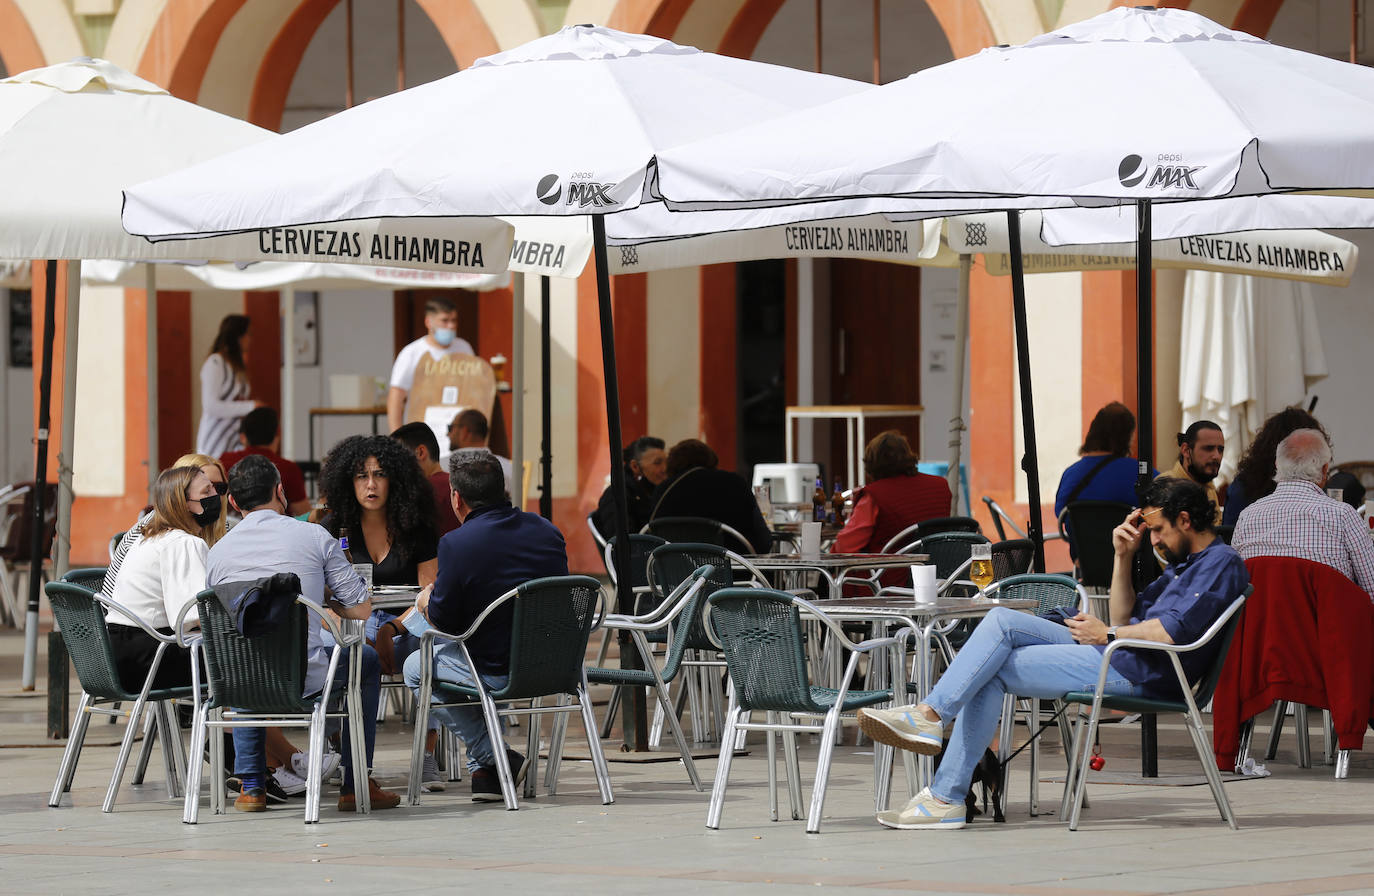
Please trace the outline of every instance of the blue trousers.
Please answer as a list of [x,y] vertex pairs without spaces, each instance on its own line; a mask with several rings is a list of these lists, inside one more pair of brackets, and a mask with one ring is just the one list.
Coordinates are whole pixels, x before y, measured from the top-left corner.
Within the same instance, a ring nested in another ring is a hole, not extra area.
[[[1072,690],[1095,690],[1103,653],[1095,646],[1078,644],[1064,625],[1002,607],[994,608],[977,627],[924,702],[946,720],[955,719],[954,729],[929,790],[939,799],[956,804],[965,800],[974,769],[998,727],[1005,694],[1042,699],[1057,698]],[[1112,670],[1108,674],[1104,694],[1140,696],[1144,690]]]
[[[496,763],[486,723],[480,705],[475,704],[447,707],[431,707],[431,716],[436,717],[453,731],[465,744],[468,769],[493,768]],[[474,678],[457,644],[450,642],[437,647],[434,653],[434,680],[472,686]],[[417,650],[406,659],[404,669],[405,683],[419,696],[422,654]],[[508,680],[508,674],[497,675],[482,673],[481,680],[490,690],[504,687]]]
[[[365,755],[369,768],[373,761],[380,690],[380,664],[375,649],[363,643],[361,667],[361,710],[365,741]],[[236,775],[251,774],[266,775],[265,758],[266,729],[257,727],[237,727],[231,729],[234,743],[235,756],[234,769]],[[353,792],[354,772],[352,761],[350,725],[343,724],[342,765],[344,769],[343,793]],[[331,694],[341,693],[347,685],[348,671],[348,651],[353,648],[345,648],[338,662]]]

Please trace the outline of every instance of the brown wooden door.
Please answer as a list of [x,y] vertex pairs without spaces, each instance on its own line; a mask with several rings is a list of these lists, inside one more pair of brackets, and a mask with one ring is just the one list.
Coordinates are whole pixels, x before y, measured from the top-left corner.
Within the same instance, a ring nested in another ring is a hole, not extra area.
[[[835,259],[830,262],[831,316],[831,404],[920,404],[920,269],[912,266],[848,259]],[[865,427],[868,438],[890,427],[904,432],[917,453],[921,452],[919,420],[911,418],[872,419]],[[836,472],[844,476],[846,449],[844,426],[838,422],[831,425],[831,483]]]

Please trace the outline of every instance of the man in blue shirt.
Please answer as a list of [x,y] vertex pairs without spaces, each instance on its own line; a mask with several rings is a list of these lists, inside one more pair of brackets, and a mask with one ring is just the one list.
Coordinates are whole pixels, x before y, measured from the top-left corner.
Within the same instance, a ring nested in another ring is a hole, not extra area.
[[[251,454],[232,466],[228,478],[229,499],[234,507],[244,519],[211,548],[207,559],[207,576],[210,587],[226,583],[252,581],[278,573],[294,573],[300,578],[302,597],[327,607],[343,618],[365,620],[372,612],[367,587],[345,559],[337,541],[318,525],[297,520],[286,514],[288,503],[277,468],[266,457]],[[242,780],[241,795],[235,806],[241,811],[261,811],[265,806],[262,789],[264,728],[239,727],[232,729],[235,748],[235,772]],[[380,666],[375,649],[363,643],[361,697],[366,761],[372,763],[380,688]],[[307,637],[306,696],[322,692],[334,643],[313,618]],[[345,776],[337,809],[343,812],[357,811],[351,750],[348,746],[349,726],[344,725],[344,752]],[[375,810],[399,806],[399,794],[382,789],[368,777],[370,807]],[[335,681],[339,688],[346,684],[348,667],[345,654],[337,666]]]
[[[420,593],[415,609],[436,628],[453,635],[465,633],[488,606],[509,591],[534,578],[568,575],[565,541],[558,529],[538,515],[514,509],[507,497],[504,476],[498,458],[486,449],[455,453],[450,459],[451,503],[462,525],[441,538],[438,549],[438,571],[434,584]],[[475,802],[502,800],[495,759],[481,707],[474,705],[433,709],[433,713],[465,742]],[[509,676],[509,653],[514,606],[509,601],[489,615],[464,644],[485,686],[499,689]],[[434,651],[434,678],[461,684],[471,684],[474,676],[456,642],[445,642]],[[405,682],[419,694],[422,655],[418,650],[405,660]],[[506,747],[512,773],[518,787],[528,769],[527,758]],[[417,635],[424,630],[409,614],[406,626]]]
[[[1110,596],[1111,626],[1081,611],[1064,625],[1004,608],[994,608],[976,630],[924,702],[915,706],[859,710],[860,727],[876,741],[931,756],[941,752],[946,721],[954,719],[953,731],[935,779],[902,809],[877,814],[880,824],[900,829],[949,830],[966,824],[964,800],[974,769],[999,722],[1005,693],[1048,700],[1076,690],[1095,689],[1105,646],[1117,637],[1182,644],[1198,639],[1245,588],[1249,579],[1241,557],[1214,535],[1215,506],[1198,483],[1188,480],[1161,478],[1152,483],[1142,502],[1113,532],[1114,564]],[[1169,657],[1162,652],[1121,649],[1114,654],[1104,693],[1111,695],[1181,698]],[[1147,534],[1170,564],[1163,575],[1137,596],[1131,584],[1132,560]],[[1196,681],[1215,657],[1218,644],[1179,656],[1189,681]]]

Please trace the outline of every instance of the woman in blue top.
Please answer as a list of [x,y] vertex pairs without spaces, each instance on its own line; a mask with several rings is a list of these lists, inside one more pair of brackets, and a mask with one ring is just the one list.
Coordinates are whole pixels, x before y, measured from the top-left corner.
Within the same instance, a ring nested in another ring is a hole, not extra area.
[[[1137,500],[1135,488],[1139,462],[1128,454],[1135,429],[1135,418],[1130,409],[1120,402],[1111,402],[1098,411],[1092,421],[1079,453],[1081,458],[1063,473],[1056,495],[1055,514],[1060,515],[1067,504],[1077,501],[1112,501],[1134,506]],[[1151,470],[1151,481],[1158,474]]]

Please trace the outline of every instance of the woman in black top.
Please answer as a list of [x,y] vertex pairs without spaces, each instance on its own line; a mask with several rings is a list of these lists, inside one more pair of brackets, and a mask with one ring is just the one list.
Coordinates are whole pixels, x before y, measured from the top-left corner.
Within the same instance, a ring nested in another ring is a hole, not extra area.
[[[352,436],[336,444],[322,462],[321,487],[330,511],[323,524],[336,538],[344,528],[349,532],[349,547],[353,562],[373,564],[373,585],[432,585],[437,571],[437,541],[433,493],[413,454],[400,443],[386,436]],[[386,627],[387,636],[377,648],[384,672],[391,673],[403,660],[392,662],[391,639],[400,633],[400,624],[393,614],[376,610],[367,626],[369,641],[375,641],[378,629]]]

